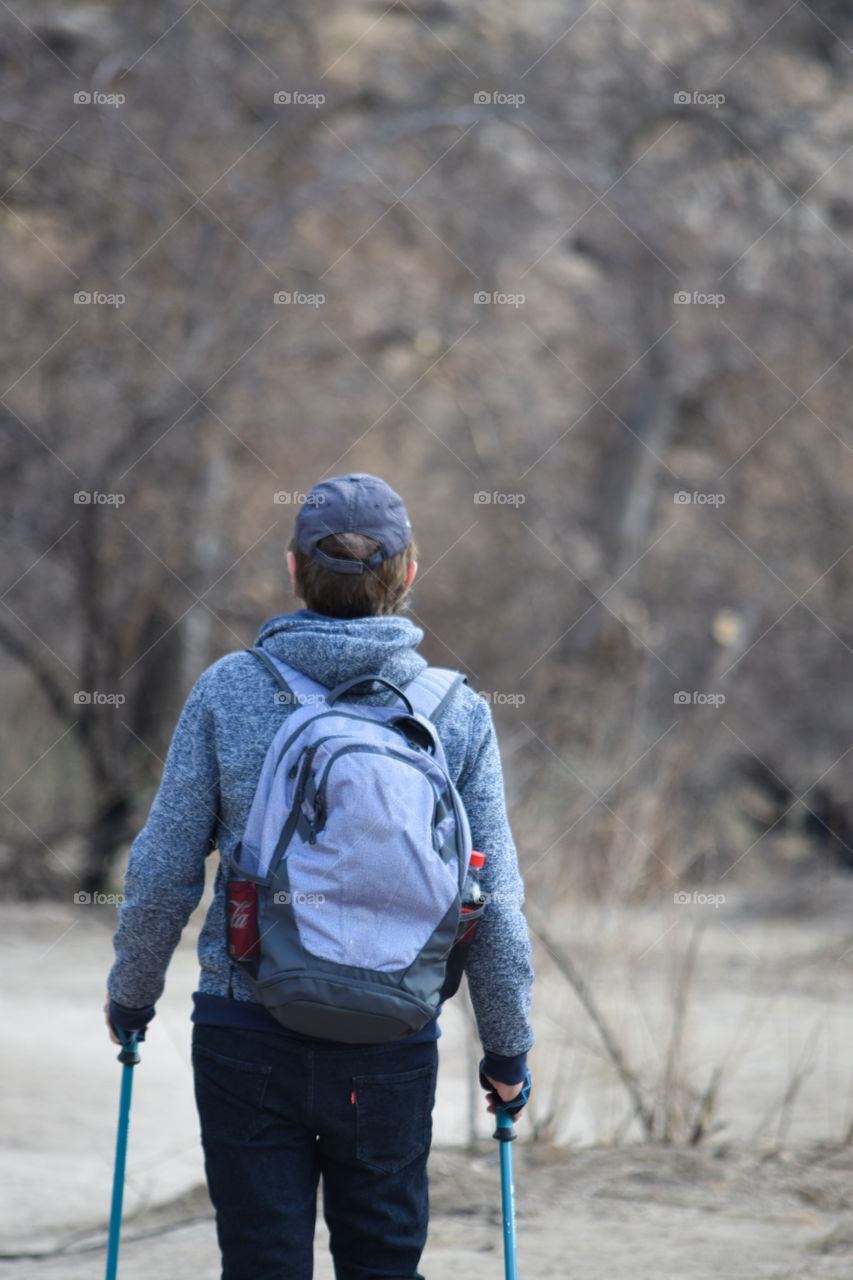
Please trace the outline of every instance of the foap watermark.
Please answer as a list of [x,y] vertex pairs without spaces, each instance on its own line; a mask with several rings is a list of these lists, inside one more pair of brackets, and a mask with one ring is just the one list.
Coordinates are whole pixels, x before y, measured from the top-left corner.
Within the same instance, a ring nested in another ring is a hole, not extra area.
[[521,293],[504,293],[500,291],[489,291],[482,290],[474,292],[474,303],[478,305],[490,305],[509,306],[517,308],[525,304],[526,296]]
[[495,706],[505,705],[519,707],[523,705],[526,701],[526,696],[522,693],[516,693],[501,691],[480,691],[479,696],[490,705]]
[[73,499],[74,505],[88,505],[121,507],[126,502],[126,495],[122,493],[106,493],[99,491],[81,491],[74,492]]
[[321,892],[300,892],[292,893],[288,891],[275,891],[273,895],[273,902],[279,905],[303,905],[312,906],[323,905],[326,901],[326,895]]
[[696,690],[692,691],[680,690],[673,695],[674,704],[680,706],[693,705],[712,706],[718,708],[724,705],[726,701],[726,695],[721,693],[709,693]]
[[274,695],[274,701],[276,705],[299,706],[305,706],[324,705],[326,696],[317,692],[298,694],[279,689]]
[[711,893],[696,890],[692,892],[682,891],[675,891],[673,895],[674,905],[687,905],[712,906],[717,909],[726,902],[726,894],[718,893]]
[[676,106],[710,106],[717,110],[727,101],[724,93],[695,90],[691,91],[675,91],[673,95],[673,101]]
[[476,491],[473,496],[474,505],[490,505],[519,507],[526,502],[526,495],[518,492],[496,491]]
[[682,490],[674,492],[673,499],[675,505],[694,505],[721,506],[727,501],[724,493],[708,493],[697,491],[686,491]]
[[473,96],[473,104],[479,106],[493,105],[502,106],[509,106],[517,109],[526,102],[526,96],[522,93],[508,93],[498,90],[496,91],[476,91]]
[[125,695],[118,693],[106,693],[99,691],[78,690],[73,696],[73,705],[84,706],[92,705],[97,706],[110,706],[121,707],[126,701]]
[[106,893],[98,891],[92,892],[80,890],[75,892],[73,896],[74,905],[99,905],[120,906],[125,900],[125,893]]
[[98,91],[91,92],[87,91],[76,91],[73,96],[74,103],[78,105],[86,105],[109,106],[115,108],[122,106],[126,101],[126,95],[118,93],[106,93]]
[[74,305],[112,306],[116,308],[125,304],[127,296],[122,293],[105,293],[97,291],[76,291],[73,296]]
[[487,905],[493,904],[514,906],[519,908],[523,905],[524,899],[524,893],[514,893],[498,891],[489,891],[481,889],[481,895]]
[[684,290],[674,292],[673,299],[674,305],[687,305],[710,306],[717,308],[725,304],[727,298],[721,293],[705,293],[697,290],[692,292]]
[[308,106],[317,108],[326,103],[326,97],[323,93],[294,90],[280,90],[273,93],[273,104],[278,105]]
[[317,308],[323,305],[327,299],[323,293],[309,293],[286,291],[277,291],[273,296],[274,305],[284,305],[305,306]]
[[325,495],[321,493],[307,493],[299,491],[276,491],[273,496],[273,505],[301,505],[305,504],[318,507],[323,505],[326,500]]

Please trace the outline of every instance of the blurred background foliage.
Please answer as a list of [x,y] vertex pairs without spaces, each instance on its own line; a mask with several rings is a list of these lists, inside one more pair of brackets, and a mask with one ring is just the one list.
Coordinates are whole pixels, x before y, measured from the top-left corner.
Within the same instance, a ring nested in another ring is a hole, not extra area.
[[[565,895],[645,896],[690,883],[787,880],[853,864],[853,812],[846,783],[853,739],[851,553],[853,282],[853,10],[834,0],[675,0],[359,3],[25,3],[0,10],[2,200],[0,432],[7,548],[0,614],[0,670],[4,699],[0,872],[7,893],[33,896],[106,886],[148,809],[182,699],[207,663],[253,641],[262,620],[291,608],[282,559],[300,494],[323,475],[375,470],[406,495],[422,556],[411,609],[430,661],[459,667],[492,701],[502,740],[514,827],[532,895],[545,904]],[[74,302],[78,292],[124,295],[122,305]],[[276,293],[323,296],[322,304],[274,302]]]

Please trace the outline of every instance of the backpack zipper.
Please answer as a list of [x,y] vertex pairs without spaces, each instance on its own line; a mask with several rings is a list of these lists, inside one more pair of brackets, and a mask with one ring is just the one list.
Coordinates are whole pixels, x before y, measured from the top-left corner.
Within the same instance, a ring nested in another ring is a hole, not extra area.
[[[324,768],[316,789],[313,818],[309,824],[309,842],[315,844],[318,831],[322,830],[327,816],[326,795],[329,774],[332,766],[338,758],[346,754],[365,753],[380,755],[389,755],[416,770],[416,767],[410,760],[393,750],[381,751],[374,746],[364,745],[356,745],[343,748],[331,755]],[[418,771],[431,787],[438,801],[439,793],[434,781],[422,771]],[[435,767],[439,770],[446,785],[450,785],[448,774],[436,763]]]
[[[358,720],[376,725],[393,729],[392,725],[372,717],[333,708],[326,711],[319,712],[306,721],[286,739],[277,756],[275,769],[278,769],[284,756],[299,736],[319,719],[329,716],[335,716]],[[344,736],[340,734],[327,735],[326,741],[329,737]]]
[[288,777],[291,779],[295,778],[305,759],[311,760],[318,749],[327,742],[333,740],[337,737],[346,736],[339,734],[331,734],[320,739],[301,750],[295,762],[288,771]]

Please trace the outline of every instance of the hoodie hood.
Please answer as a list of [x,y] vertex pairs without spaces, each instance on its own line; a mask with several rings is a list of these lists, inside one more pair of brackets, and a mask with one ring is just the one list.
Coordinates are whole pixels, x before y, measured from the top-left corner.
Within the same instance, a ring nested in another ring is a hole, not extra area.
[[404,686],[424,669],[427,663],[416,651],[425,634],[407,618],[397,616],[338,619],[302,609],[294,614],[275,616],[261,627],[256,644],[329,689],[357,675],[380,674],[395,684]]

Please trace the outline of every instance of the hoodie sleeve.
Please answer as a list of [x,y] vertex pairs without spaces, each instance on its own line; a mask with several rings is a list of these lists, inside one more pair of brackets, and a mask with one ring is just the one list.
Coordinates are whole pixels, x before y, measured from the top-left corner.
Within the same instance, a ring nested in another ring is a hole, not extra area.
[[186,922],[202,896],[205,877],[205,862],[216,827],[219,803],[219,777],[212,715],[204,700],[204,674],[190,693],[177,726],[165,763],[162,779],[145,826],[133,843],[125,883],[125,899],[119,911],[119,926],[113,940],[116,958],[108,979],[108,991],[113,1001],[135,1010],[154,1004],[163,991],[166,970]]
[[524,890],[506,810],[503,776],[497,739],[488,705],[479,697],[472,714],[469,756],[459,780],[459,791],[469,817],[474,848],[486,854],[480,882],[488,896],[487,907],[475,933],[466,964],[468,985],[482,1045],[486,1055],[486,1073],[509,1084],[522,1079],[526,1068],[526,1053],[535,1040],[528,1019],[533,976],[530,941],[522,907]]

